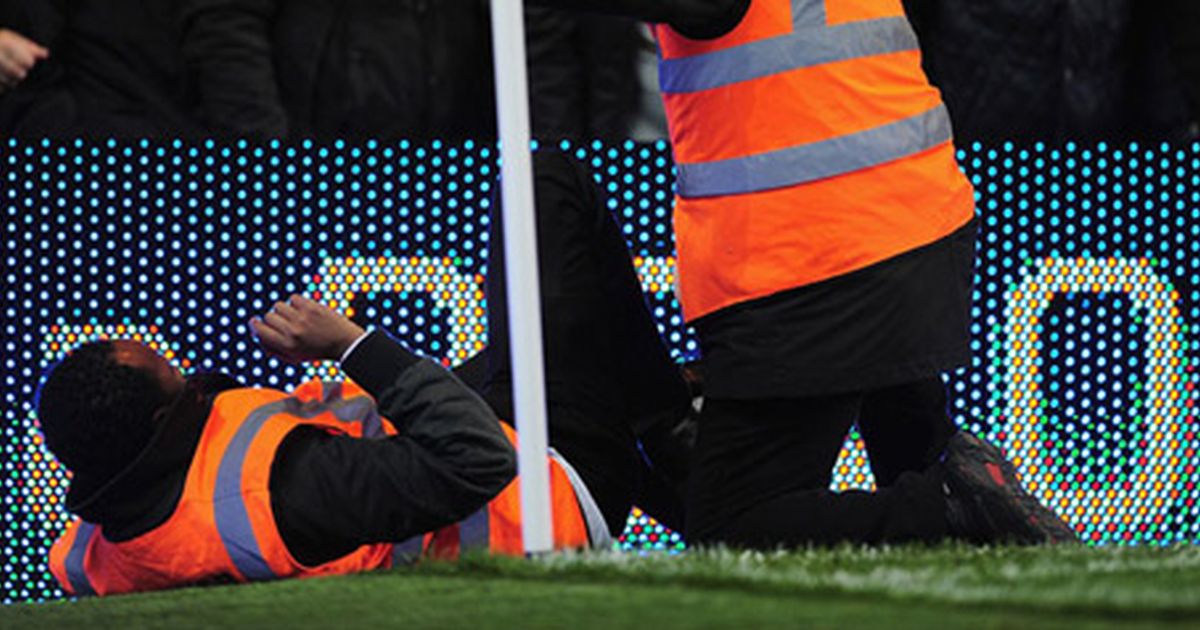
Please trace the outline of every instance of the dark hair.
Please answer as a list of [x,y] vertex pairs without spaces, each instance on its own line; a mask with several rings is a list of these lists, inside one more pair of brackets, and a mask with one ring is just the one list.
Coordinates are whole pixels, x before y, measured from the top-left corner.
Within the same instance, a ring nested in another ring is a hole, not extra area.
[[96,341],[79,347],[50,369],[38,393],[37,413],[48,447],[63,464],[77,474],[108,477],[115,474],[131,463],[150,440],[154,432],[153,416],[167,401],[166,393],[153,375],[144,370],[119,363],[114,357],[115,347],[111,341]]

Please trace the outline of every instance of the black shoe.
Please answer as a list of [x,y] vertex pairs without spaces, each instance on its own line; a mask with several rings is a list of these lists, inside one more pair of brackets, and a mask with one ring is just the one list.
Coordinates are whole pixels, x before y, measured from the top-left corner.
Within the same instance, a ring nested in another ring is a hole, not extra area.
[[1069,525],[1025,490],[1014,467],[998,448],[961,429],[950,439],[942,459],[945,485],[948,521],[952,535],[980,543],[1009,542],[1024,544],[1054,544],[1075,543],[1080,540]]
[[690,413],[672,421],[660,422],[639,436],[642,450],[651,466],[658,471],[674,486],[682,490],[685,486],[690,473],[691,456],[694,450],[698,429],[696,414]]
[[680,373],[690,396],[672,408],[653,416],[640,418],[633,427],[642,451],[651,467],[680,492],[682,497],[690,472],[692,455],[698,434],[699,401],[703,394],[703,374],[700,362],[693,361],[681,367]]

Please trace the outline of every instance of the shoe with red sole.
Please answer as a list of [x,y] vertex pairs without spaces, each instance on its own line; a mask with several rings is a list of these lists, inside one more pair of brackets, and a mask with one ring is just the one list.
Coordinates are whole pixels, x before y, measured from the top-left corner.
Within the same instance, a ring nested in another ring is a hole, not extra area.
[[997,447],[961,429],[950,439],[942,459],[947,505],[947,517],[952,535],[979,543],[1060,544],[1078,543],[1079,539],[1074,530],[1055,513],[1040,502],[1023,487],[1015,467]]

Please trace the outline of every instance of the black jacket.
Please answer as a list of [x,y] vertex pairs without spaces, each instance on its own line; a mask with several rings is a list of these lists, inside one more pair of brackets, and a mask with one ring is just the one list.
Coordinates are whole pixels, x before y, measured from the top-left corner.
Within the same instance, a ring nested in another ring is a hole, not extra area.
[[[447,371],[428,360],[419,360],[386,335],[376,332],[364,340],[341,367],[377,400],[379,411],[400,431],[398,436],[380,440],[363,440],[303,427],[294,430],[283,442],[273,461],[269,485],[273,512],[284,543],[300,563],[315,565],[337,559],[365,544],[400,541],[463,519],[498,494],[515,476],[515,455],[489,406]],[[225,377],[193,377],[151,442],[131,465],[110,478],[74,478],[67,496],[67,509],[89,522],[101,525],[108,540],[118,542],[142,535],[168,520],[182,495],[186,475],[216,394],[240,385]]]
[[493,136],[495,124],[489,28],[484,0],[179,0],[179,19],[183,29],[183,52],[202,89],[205,120],[211,129],[228,134],[271,137],[456,139]]
[[31,78],[10,94],[0,97],[0,123],[8,134],[26,137],[70,137],[77,136],[134,138],[191,136],[200,131],[193,113],[198,103],[180,53],[171,0],[0,0],[4,8],[0,15],[15,15],[12,27],[51,49],[51,58],[39,64]]
[[905,0],[906,8],[921,40],[925,65],[932,81],[942,89],[959,137],[968,140],[1034,140],[1045,141],[1185,137],[1191,120],[1167,46],[1167,26],[1173,19],[1169,3],[1120,0]]
[[[0,131],[27,137],[186,137],[215,134],[256,137],[464,139],[494,137],[495,109],[487,0],[86,0],[0,0],[0,19],[51,48],[53,56],[19,89],[0,98]],[[721,34],[738,22],[750,0],[541,0],[550,6],[669,22],[697,38]]]
[[1192,135],[1197,137],[1200,124],[1200,3],[1193,0],[1159,0],[1159,7],[1167,24],[1167,31],[1171,60],[1179,81],[1187,95],[1193,124]]
[[638,30],[642,26],[631,19],[611,16],[583,15],[539,7],[526,7],[526,29],[528,45],[531,122],[534,136],[549,143],[566,138],[583,141],[601,139],[620,142],[628,139],[640,104],[641,91],[639,82],[634,78],[637,71],[637,53],[645,43]]
[[[345,138],[484,139],[495,137],[495,108],[488,0],[177,0],[184,58],[202,93],[204,120],[212,131],[239,136]],[[585,12],[589,11],[675,23],[699,37],[724,33],[739,20],[750,0],[539,0],[539,4]]]

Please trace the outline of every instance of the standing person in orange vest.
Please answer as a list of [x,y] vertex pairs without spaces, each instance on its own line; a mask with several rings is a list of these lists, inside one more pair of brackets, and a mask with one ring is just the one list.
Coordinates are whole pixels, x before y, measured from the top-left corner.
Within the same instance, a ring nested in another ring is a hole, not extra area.
[[[918,44],[899,0],[612,0],[546,0],[549,5],[631,14],[652,22],[660,53],[660,82],[677,167],[675,221],[680,302],[700,336],[706,382],[688,504],[688,541],[766,547],[845,541],[892,542],[962,537],[979,541],[1049,542],[1075,540],[1073,531],[1023,489],[1013,467],[996,448],[957,428],[948,416],[941,372],[966,362],[975,232],[973,189],[956,164],[950,122],[941,99],[922,71]],[[848,431],[857,423],[865,439],[879,492],[835,494],[829,490],[833,466]]]

